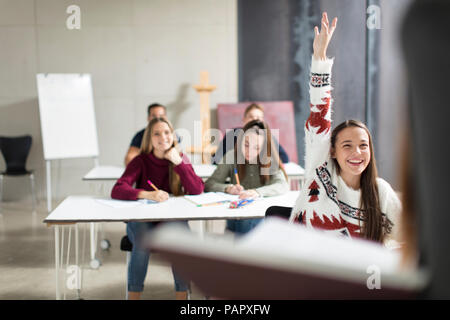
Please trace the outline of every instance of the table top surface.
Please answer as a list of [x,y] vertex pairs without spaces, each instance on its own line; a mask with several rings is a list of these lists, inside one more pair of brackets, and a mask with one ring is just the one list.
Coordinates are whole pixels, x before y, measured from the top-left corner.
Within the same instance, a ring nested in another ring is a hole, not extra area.
[[[124,201],[114,200],[105,197],[85,196],[69,196],[56,207],[46,218],[43,222],[50,224],[79,223],[92,222],[117,222],[140,221],[160,221],[183,220],[202,220],[259,218],[264,217],[266,209],[271,206],[293,206],[298,195],[298,191],[291,191],[283,195],[263,198],[260,198],[248,205],[238,209],[230,209],[228,203],[218,205],[199,207],[192,202],[183,197],[171,197],[166,202],[148,204],[136,201]],[[115,207],[105,203],[117,203]]]
[[[121,177],[123,173],[125,168],[120,166],[98,166],[90,170],[83,178],[83,180],[115,180]],[[210,164],[194,164],[193,166],[194,170],[198,176],[202,178],[206,178],[210,177],[213,173],[217,166]],[[301,177],[304,173],[304,169],[300,166],[298,164],[290,162],[283,165],[288,176],[289,177]]]

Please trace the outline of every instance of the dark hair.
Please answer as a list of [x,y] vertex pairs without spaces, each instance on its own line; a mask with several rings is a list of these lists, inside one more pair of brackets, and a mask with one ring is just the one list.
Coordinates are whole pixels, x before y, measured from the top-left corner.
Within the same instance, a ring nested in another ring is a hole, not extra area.
[[148,115],[150,115],[151,109],[155,108],[156,107],[160,107],[164,108],[165,112],[166,112],[166,107],[164,105],[157,103],[152,103],[154,104],[150,104],[148,107],[147,111]]
[[[264,135],[264,142],[263,147],[259,154],[257,158],[257,163],[260,167],[269,171],[273,164],[282,171],[287,181],[287,175],[284,169],[281,165],[281,163],[278,152],[274,149],[274,145],[272,142],[272,137],[270,129],[267,123],[259,120],[252,120],[246,124],[238,136],[238,138],[234,148],[235,154],[235,161],[237,161],[237,166],[238,176],[241,178],[245,177],[246,166],[247,160],[245,158],[245,163],[239,163],[238,160],[243,157],[238,154],[238,149],[242,154],[242,142],[244,138],[246,132],[252,131],[259,135]],[[264,186],[270,179],[270,174],[260,174],[260,181]],[[261,162],[261,156],[265,157],[266,156],[268,157],[267,161]]]
[[[378,187],[376,179],[378,175],[377,170],[373,144],[371,135],[368,129],[362,122],[355,120],[348,120],[335,127],[331,134],[331,146],[335,151],[335,147],[337,136],[343,129],[350,127],[357,127],[365,130],[369,137],[370,161],[365,170],[362,172],[360,180],[361,196],[361,204],[362,215],[364,219],[364,224],[361,233],[364,238],[378,242],[383,242],[385,235],[387,231],[383,215],[380,208],[379,199]],[[340,167],[336,159],[332,158],[336,166],[338,173],[340,173]]]

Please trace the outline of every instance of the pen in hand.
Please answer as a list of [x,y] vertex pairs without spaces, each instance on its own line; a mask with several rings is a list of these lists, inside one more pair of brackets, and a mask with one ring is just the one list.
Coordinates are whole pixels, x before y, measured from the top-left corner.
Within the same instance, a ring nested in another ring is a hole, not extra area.
[[159,191],[159,189],[149,180],[147,180],[147,183],[152,187],[154,187],[152,188],[156,191]]
[[237,168],[235,168],[234,170],[235,178],[238,186],[239,184],[240,186],[239,176],[238,175]]

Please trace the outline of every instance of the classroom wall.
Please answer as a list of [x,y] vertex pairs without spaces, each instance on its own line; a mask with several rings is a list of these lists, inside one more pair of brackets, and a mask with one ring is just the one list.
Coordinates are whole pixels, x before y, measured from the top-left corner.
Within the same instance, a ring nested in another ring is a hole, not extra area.
[[240,101],[281,101],[290,99],[293,86],[291,79],[293,73],[291,60],[286,58],[290,56],[292,44],[292,1],[288,0],[271,1],[267,0],[238,0],[239,32],[239,97]]
[[[199,73],[203,70],[209,71],[211,83],[217,85],[217,90],[211,94],[212,126],[216,126],[215,109],[218,102],[237,102],[237,0],[127,0],[0,0],[0,114],[0,135],[12,136],[30,133],[33,137],[33,144],[27,166],[36,171],[39,198],[45,198],[45,164],[43,155],[36,83],[35,77],[37,73],[88,73],[92,74],[96,118],[100,152],[100,165],[121,165],[132,136],[146,125],[146,109],[149,104],[156,101],[168,106],[168,115],[175,127],[194,131],[194,121],[200,120],[198,95],[191,86],[199,81]],[[72,159],[52,162],[53,169],[52,178],[54,196],[59,199],[70,194],[82,194],[92,187],[81,181],[81,177],[93,166],[93,159]],[[15,200],[30,196],[28,180],[5,178],[4,200]],[[77,4],[81,10],[81,30],[69,30],[66,26],[66,21],[70,14],[66,13],[67,6]],[[0,171],[5,167],[3,157],[0,161]]]

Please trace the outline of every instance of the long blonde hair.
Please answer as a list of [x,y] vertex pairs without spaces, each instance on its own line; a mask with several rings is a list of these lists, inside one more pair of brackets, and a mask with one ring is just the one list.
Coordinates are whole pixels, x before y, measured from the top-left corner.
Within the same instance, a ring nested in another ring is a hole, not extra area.
[[[143,138],[140,149],[141,154],[150,154],[153,150],[153,146],[151,142],[151,137],[153,133],[153,128],[156,124],[161,122],[166,123],[174,137],[173,138],[173,143],[171,147],[177,147],[177,140],[175,136],[173,127],[169,121],[165,118],[153,118],[148,124],[144,132]],[[169,183],[172,194],[176,196],[184,195],[184,191],[182,187],[179,175],[173,170],[174,165],[171,161],[169,164]]]

